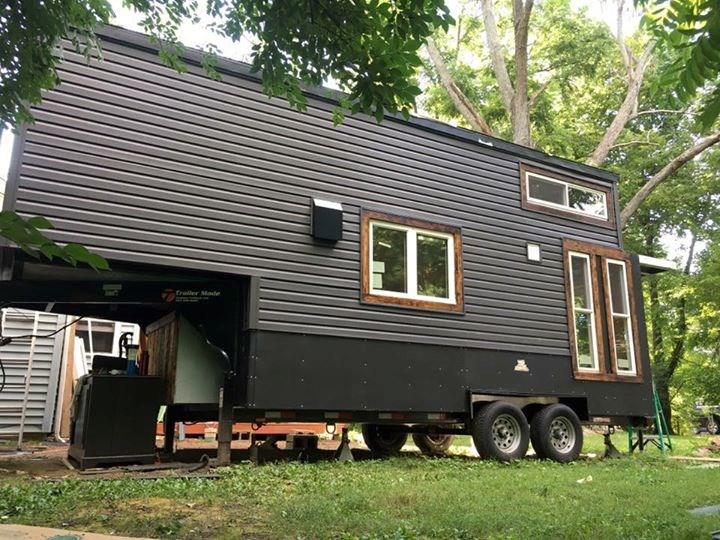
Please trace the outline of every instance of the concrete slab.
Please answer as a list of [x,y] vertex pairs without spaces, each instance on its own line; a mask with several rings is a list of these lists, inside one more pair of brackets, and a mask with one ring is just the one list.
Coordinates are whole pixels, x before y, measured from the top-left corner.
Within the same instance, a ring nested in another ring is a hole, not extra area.
[[[100,534],[32,526],[7,524],[5,525],[0,525],[0,540],[107,540],[111,539],[118,540],[130,540],[130,537],[114,536]],[[140,540],[153,540],[145,538]]]
[[720,505],[716,505],[712,506],[708,506],[693,509],[689,511],[690,514],[699,516],[708,515],[720,514]]

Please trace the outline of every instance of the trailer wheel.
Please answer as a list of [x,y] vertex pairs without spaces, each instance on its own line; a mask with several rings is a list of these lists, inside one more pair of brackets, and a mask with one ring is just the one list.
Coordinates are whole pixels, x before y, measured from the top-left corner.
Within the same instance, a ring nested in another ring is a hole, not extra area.
[[420,450],[423,455],[436,456],[444,455],[450,447],[454,439],[454,435],[413,433],[412,436],[413,441]]
[[406,432],[399,430],[396,426],[376,424],[363,424],[362,429],[363,438],[366,445],[373,453],[382,456],[390,456],[399,453],[406,442],[408,436]]
[[708,419],[707,426],[707,430],[710,435],[715,435],[720,434],[720,426],[718,423],[717,418],[712,414]]
[[507,402],[497,401],[488,404],[479,409],[471,425],[471,434],[476,450],[482,459],[494,459],[505,462],[520,459],[526,455],[529,444],[529,430],[527,420],[521,410],[516,406]]
[[583,435],[581,423],[575,412],[567,406],[562,404],[554,404],[543,407],[533,418],[530,430],[532,445],[538,457],[542,459],[549,459],[563,463],[571,462],[578,458],[583,445]]

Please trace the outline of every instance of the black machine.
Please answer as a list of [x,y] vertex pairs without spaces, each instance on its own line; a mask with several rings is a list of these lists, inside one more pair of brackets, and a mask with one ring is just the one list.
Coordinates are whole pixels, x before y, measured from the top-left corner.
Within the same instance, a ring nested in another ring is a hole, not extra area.
[[[162,403],[164,383],[160,377],[135,376],[125,374],[128,363],[127,357],[113,357],[98,355],[93,358],[93,373],[82,377],[77,381],[73,396],[69,456],[79,464],[81,469],[107,464],[128,463],[149,464],[155,462],[155,431],[159,407]],[[120,350],[128,350],[127,335],[122,334]],[[108,374],[112,370],[123,374]]]
[[81,469],[107,464],[128,463],[149,464],[155,462],[155,432],[158,410],[161,404],[163,381],[158,377],[143,377],[120,375],[87,375],[78,380],[73,399],[73,412],[71,420],[71,434],[69,456],[79,464]]

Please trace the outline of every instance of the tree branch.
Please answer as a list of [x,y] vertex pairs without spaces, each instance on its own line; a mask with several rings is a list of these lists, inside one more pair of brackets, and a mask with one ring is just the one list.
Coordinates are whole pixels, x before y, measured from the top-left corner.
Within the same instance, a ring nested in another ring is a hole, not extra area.
[[649,141],[641,140],[634,140],[628,142],[615,144],[610,147],[610,150],[621,148],[634,145],[647,145],[660,146],[660,144]]
[[624,228],[630,218],[653,190],[675,172],[705,150],[720,142],[720,130],[709,136],[698,140],[696,144],[684,151],[672,160],[639,189],[621,212],[621,223]]
[[599,166],[606,158],[610,149],[613,145],[630,119],[636,114],[639,93],[641,88],[645,71],[649,63],[655,43],[651,41],[645,48],[640,58],[638,59],[634,68],[630,70],[631,76],[628,82],[628,88],[624,99],[619,109],[614,118],[598,145],[586,161],[586,164],[593,166]]
[[532,110],[536,104],[539,98],[545,91],[548,88],[552,81],[553,80],[549,79],[530,97],[528,104],[528,109]]
[[620,50],[629,83],[633,80],[633,61],[632,56],[625,43],[623,31],[623,17],[624,1],[622,0],[618,0],[617,19],[617,40]]
[[478,131],[485,134],[492,135],[492,131],[487,123],[480,113],[476,110],[470,101],[454,82],[448,68],[443,59],[433,40],[429,38],[426,43],[426,47],[431,60],[438,74],[442,86],[445,90],[458,111],[474,130]]
[[502,44],[499,35],[493,9],[493,0],[482,0],[482,12],[485,29],[486,39],[489,50],[492,64],[498,83],[502,100],[505,107],[509,114],[511,114],[514,91],[507,69]]
[[656,109],[652,109],[650,110],[640,111],[633,114],[630,120],[634,119],[640,116],[658,114],[673,114],[692,115],[696,115],[696,113],[690,111],[684,110],[657,109]]

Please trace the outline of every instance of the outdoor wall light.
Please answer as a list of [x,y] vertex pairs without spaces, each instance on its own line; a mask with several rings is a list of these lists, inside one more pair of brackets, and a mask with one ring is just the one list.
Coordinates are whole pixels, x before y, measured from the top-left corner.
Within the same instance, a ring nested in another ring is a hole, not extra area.
[[539,244],[533,243],[528,242],[526,247],[527,253],[527,260],[534,262],[542,262],[542,257],[541,248]]
[[342,239],[343,225],[343,209],[341,203],[314,198],[312,200],[312,211],[311,228],[313,237],[320,240],[337,241]]

